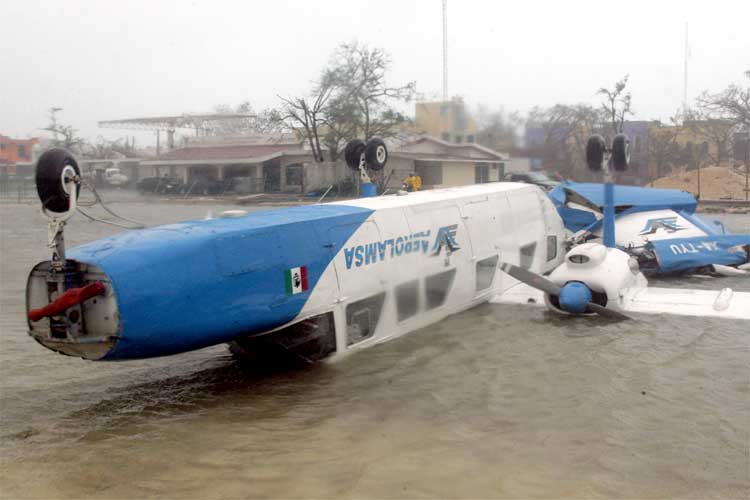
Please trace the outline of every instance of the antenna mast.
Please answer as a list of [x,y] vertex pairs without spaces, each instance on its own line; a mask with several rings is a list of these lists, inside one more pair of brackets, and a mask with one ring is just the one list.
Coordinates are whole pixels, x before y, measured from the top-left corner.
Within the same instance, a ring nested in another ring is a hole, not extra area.
[[685,23],[685,80],[683,83],[682,106],[682,110],[683,120],[687,115],[688,110],[687,105],[687,61],[690,54],[690,49],[688,44],[688,40],[687,21]]
[[447,0],[443,0],[442,4],[443,20],[443,100],[445,103],[448,99],[448,82],[447,49]]

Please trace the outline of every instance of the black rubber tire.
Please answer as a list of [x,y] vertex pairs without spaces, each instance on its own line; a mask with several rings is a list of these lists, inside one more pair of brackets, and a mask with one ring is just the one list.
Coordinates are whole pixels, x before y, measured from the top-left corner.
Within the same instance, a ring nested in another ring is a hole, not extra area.
[[345,159],[346,163],[350,168],[354,170],[358,170],[359,166],[360,158],[365,149],[365,144],[363,140],[359,139],[353,139],[347,143],[344,152]]
[[618,134],[613,138],[611,159],[612,165],[616,171],[622,172],[626,170],[628,166],[630,157],[630,151],[629,140],[625,134]]
[[[64,149],[50,149],[42,154],[37,163],[35,175],[37,191],[40,199],[44,208],[49,211],[59,213],[68,211],[70,197],[63,187],[61,180],[61,176],[63,171],[66,166],[71,166],[79,177],[80,175],[80,169],[73,155]],[[76,195],[80,195],[80,190],[78,190]]]
[[369,168],[376,171],[381,170],[385,167],[388,159],[388,152],[384,141],[379,138],[375,137],[366,142],[365,157],[367,165]]
[[590,170],[594,172],[598,172],[602,170],[604,158],[604,154],[606,150],[606,145],[604,139],[601,135],[593,135],[588,140],[586,146],[586,162]]

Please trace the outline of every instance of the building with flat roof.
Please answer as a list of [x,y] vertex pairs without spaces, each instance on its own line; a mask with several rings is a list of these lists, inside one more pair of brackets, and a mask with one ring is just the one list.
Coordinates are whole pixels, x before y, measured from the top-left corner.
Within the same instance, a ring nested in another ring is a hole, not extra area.
[[427,102],[419,102],[415,104],[415,120],[412,129],[417,133],[439,138],[445,142],[464,143],[471,143],[478,142],[478,125],[468,110],[463,100],[456,96],[451,101]]
[[234,178],[242,179],[254,186],[253,192],[286,192],[299,193],[337,182],[346,173],[345,169],[329,162],[317,163],[303,141],[291,136],[277,135],[271,136],[214,137],[192,138],[187,146],[172,150],[153,159],[141,161],[138,170],[138,178],[167,176],[179,178],[187,185],[200,181],[223,181]]
[[13,176],[17,175],[19,165],[27,166],[33,162],[34,146],[40,141],[36,138],[26,139],[16,139],[0,134],[0,175]]
[[[141,160],[134,178],[171,176],[178,178],[187,185],[202,181],[224,181],[235,178],[243,181],[244,185],[252,185],[254,192],[303,193],[320,189],[347,179],[354,179],[357,175],[342,162],[315,162],[305,141],[285,136],[230,137],[191,139],[188,146],[172,150],[153,159]],[[390,178],[390,188],[399,188],[403,179],[413,172],[422,176],[424,188],[456,186],[502,180],[508,158],[507,154],[494,151],[475,143],[455,143],[424,135],[409,138],[398,142],[389,140],[389,159],[384,172],[373,173],[374,181]]]

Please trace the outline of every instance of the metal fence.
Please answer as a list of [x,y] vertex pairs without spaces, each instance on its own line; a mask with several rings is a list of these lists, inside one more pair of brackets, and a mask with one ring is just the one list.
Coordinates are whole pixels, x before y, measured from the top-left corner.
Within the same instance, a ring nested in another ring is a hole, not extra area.
[[32,179],[13,177],[0,177],[0,202],[19,203],[31,202],[37,200],[37,195],[35,181]]

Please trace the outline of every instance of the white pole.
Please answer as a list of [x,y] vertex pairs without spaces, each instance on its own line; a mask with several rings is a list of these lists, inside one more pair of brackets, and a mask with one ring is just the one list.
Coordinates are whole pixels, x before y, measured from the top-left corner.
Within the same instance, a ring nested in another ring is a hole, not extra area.
[[445,103],[448,99],[448,79],[447,38],[447,0],[443,0],[442,4],[443,8],[443,100]]
[[687,114],[688,110],[687,103],[687,61],[690,50],[688,46],[688,33],[687,20],[685,23],[685,76],[684,74],[685,79],[683,87],[682,101],[682,105],[683,121]]

